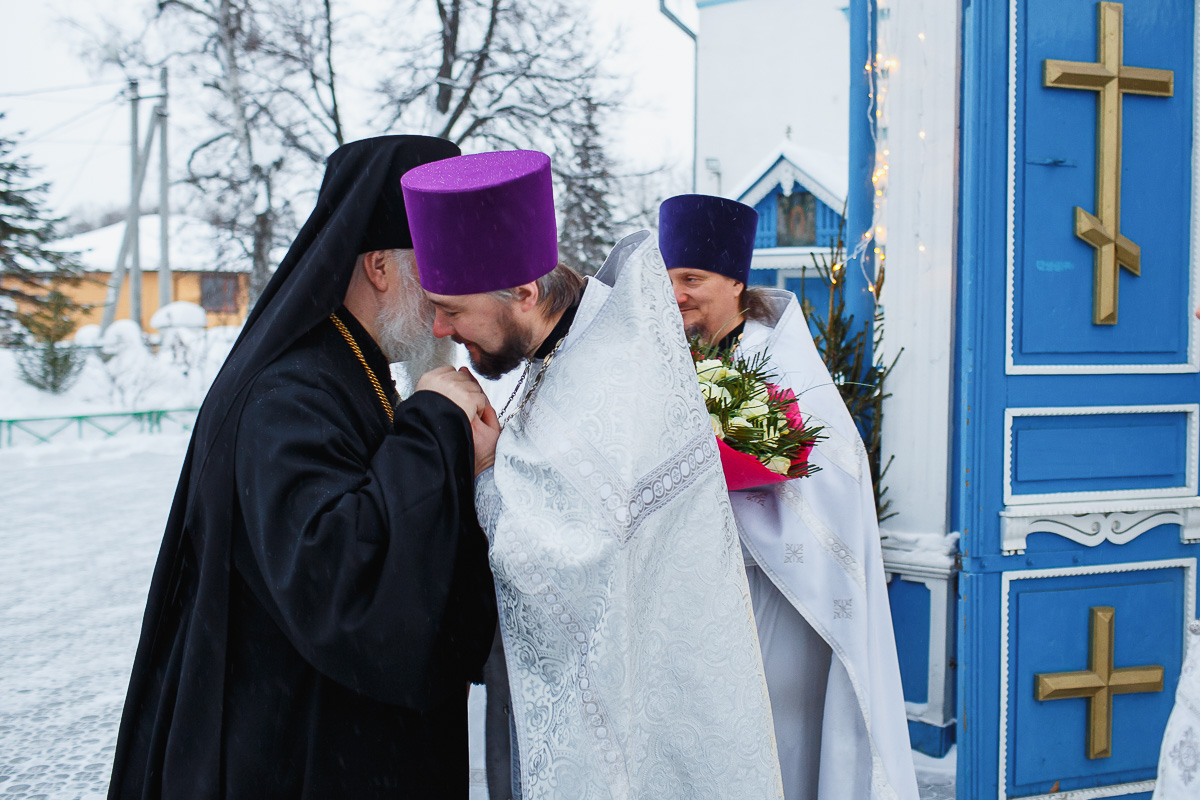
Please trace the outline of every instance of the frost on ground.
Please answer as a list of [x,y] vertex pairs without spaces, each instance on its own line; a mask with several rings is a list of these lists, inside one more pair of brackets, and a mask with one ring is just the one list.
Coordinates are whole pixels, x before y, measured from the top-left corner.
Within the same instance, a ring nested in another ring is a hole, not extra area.
[[[101,442],[72,442],[0,450],[0,797],[69,800],[103,798],[107,790],[116,735],[150,579],[186,445],[184,436],[125,436]],[[949,800],[954,797],[953,758],[935,760],[916,754],[924,800]],[[471,800],[486,800],[487,795],[481,758],[483,691],[471,692]]]

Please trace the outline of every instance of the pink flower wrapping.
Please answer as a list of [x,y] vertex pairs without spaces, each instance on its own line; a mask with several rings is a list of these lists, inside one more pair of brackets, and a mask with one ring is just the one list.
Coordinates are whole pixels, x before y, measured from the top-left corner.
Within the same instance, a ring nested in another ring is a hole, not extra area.
[[[775,472],[769,469],[752,456],[737,451],[718,439],[718,447],[727,484],[729,490],[734,491],[766,486],[793,479],[786,475]],[[803,417],[797,406],[794,393],[789,389],[768,385],[768,389],[774,399],[781,400],[789,403],[786,413],[787,422],[794,428],[798,430],[803,428]],[[803,448],[792,462],[792,467],[806,462],[812,449],[811,445]]]

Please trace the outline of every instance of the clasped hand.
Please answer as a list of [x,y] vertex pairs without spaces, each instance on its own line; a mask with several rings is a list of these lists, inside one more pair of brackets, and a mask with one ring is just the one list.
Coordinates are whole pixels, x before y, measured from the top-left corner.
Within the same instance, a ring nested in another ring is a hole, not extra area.
[[496,443],[500,433],[500,424],[496,413],[478,382],[464,366],[458,370],[447,366],[429,371],[418,380],[416,391],[428,390],[441,394],[461,408],[470,421],[474,445],[476,476],[494,464]]

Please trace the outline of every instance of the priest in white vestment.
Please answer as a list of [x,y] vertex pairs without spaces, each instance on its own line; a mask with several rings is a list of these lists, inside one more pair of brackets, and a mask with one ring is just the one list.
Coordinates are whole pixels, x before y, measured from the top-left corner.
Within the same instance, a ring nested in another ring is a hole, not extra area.
[[527,364],[498,440],[494,467],[480,474],[475,490],[481,522],[489,538],[512,698],[521,798],[579,800],[701,798],[727,800],[783,797],[770,708],[742,558],[717,450],[664,264],[649,232],[641,232],[620,242],[599,275],[573,297],[558,258],[548,157],[523,151],[447,159],[444,170],[411,170],[403,184],[421,282],[437,310],[433,332],[464,343],[477,370],[488,377]]
[[746,287],[758,218],[753,208],[729,199],[684,194],[664,201],[660,209],[659,242],[688,334],[749,359],[764,351],[781,387],[793,390],[806,425],[822,426],[824,436],[809,457],[820,470],[815,475],[729,495],[738,524],[771,699],[786,800],[914,799],[918,797],[879,539],[870,471],[859,434],[815,347],[802,310],[791,292]]

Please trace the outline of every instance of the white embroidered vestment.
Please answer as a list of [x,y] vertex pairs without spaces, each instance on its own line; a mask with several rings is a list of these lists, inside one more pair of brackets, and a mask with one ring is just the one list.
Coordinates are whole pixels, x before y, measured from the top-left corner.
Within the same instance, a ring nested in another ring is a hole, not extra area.
[[[821,664],[798,664],[795,648],[762,635],[769,672],[787,674],[772,662],[771,644],[778,644],[790,670],[826,668],[824,701],[798,717],[794,709],[774,708],[778,720],[810,728],[799,737],[802,742],[819,743],[819,785],[816,796],[823,800],[858,798],[877,800],[914,800],[918,797],[868,464],[859,434],[815,347],[802,310],[792,292],[765,290],[774,313],[771,325],[748,320],[737,352],[747,357],[766,351],[782,386],[793,390],[806,423],[823,426],[826,439],[817,444],[810,458],[821,470],[811,477],[784,482],[765,489],[733,492],[730,496],[744,546],[778,593],[804,618],[795,622],[813,629],[833,653]],[[807,784],[800,797],[811,796],[808,775],[785,779],[785,783]],[[781,758],[785,776],[795,772],[784,750],[781,732]],[[771,687],[772,697],[784,694]]]
[[778,798],[782,793],[766,688],[737,535],[717,451],[665,267],[647,232],[621,241],[600,275],[614,276],[611,287],[591,278],[573,324],[531,397],[500,436],[495,466],[476,481],[479,514],[490,541],[516,725],[523,796],[528,799],[631,800]]

